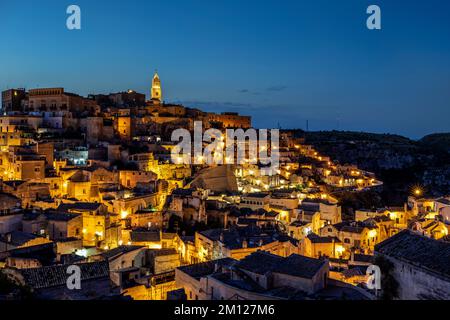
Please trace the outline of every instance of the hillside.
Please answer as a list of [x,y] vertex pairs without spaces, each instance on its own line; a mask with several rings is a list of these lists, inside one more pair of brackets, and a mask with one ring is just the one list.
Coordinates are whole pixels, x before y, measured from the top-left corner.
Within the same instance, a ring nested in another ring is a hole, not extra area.
[[438,196],[444,194],[450,194],[450,151],[450,133],[430,135],[416,141],[398,135],[365,133],[361,132],[322,131],[304,133],[306,143],[314,145],[321,153],[328,155],[342,164],[350,163],[355,164],[360,168],[374,172],[386,183],[382,196],[383,200],[389,204],[401,204],[414,186],[421,185],[430,196]]
[[438,134],[434,134],[428,135],[419,140],[419,143],[423,145],[427,145],[437,149],[442,149],[440,150],[446,151],[450,153],[450,133],[436,133]]

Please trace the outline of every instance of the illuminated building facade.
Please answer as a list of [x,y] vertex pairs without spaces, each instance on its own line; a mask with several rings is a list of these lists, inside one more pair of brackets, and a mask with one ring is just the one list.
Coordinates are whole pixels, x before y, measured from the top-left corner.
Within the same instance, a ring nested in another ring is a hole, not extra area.
[[152,82],[151,95],[151,99],[154,100],[161,102],[162,102],[162,93],[161,82],[159,77],[157,73],[155,73]]

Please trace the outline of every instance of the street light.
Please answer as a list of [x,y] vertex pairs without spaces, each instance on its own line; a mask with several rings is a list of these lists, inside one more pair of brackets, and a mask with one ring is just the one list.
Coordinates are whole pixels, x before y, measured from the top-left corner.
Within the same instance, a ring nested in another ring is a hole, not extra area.
[[421,196],[423,192],[420,188],[416,188],[414,191],[414,194],[417,196]]

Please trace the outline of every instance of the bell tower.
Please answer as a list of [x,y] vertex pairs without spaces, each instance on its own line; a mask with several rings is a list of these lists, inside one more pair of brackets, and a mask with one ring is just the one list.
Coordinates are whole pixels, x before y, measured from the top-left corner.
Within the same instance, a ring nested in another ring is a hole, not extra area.
[[152,82],[151,95],[151,99],[153,100],[157,100],[161,102],[162,102],[162,96],[161,81],[156,71],[155,73]]

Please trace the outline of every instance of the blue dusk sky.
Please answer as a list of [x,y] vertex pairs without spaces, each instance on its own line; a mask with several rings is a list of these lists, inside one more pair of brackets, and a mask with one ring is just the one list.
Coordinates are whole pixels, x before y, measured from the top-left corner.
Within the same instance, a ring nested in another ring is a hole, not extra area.
[[[118,92],[131,89],[148,94],[153,73],[156,68],[162,80],[164,100],[215,112],[234,111],[252,116],[256,128],[304,128],[307,119],[311,130],[350,130],[400,134],[413,138],[436,132],[450,132],[450,0],[370,0],[318,0],[310,1],[226,0],[193,1],[152,0],[140,1],[72,0],[9,1],[0,0],[0,90],[15,87],[29,88],[60,86],[71,92],[81,94]],[[372,4],[380,5],[382,15],[382,30],[371,31],[366,28],[366,8]],[[69,31],[66,27],[66,9],[71,3],[81,7],[82,30]]]

